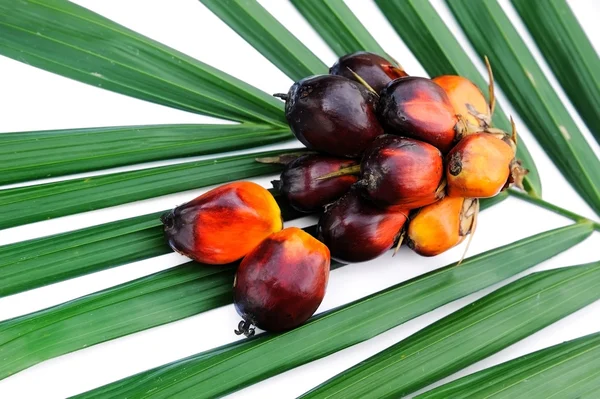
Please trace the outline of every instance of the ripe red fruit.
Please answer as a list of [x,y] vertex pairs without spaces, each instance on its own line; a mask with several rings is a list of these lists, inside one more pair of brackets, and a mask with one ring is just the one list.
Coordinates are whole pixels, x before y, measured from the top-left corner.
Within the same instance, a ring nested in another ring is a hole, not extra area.
[[378,112],[380,116],[380,120],[388,133],[412,137],[430,143],[445,153],[451,149],[459,128],[458,119],[453,106],[444,90],[438,85],[429,79],[420,77],[407,77],[393,80],[381,91],[378,106]]
[[392,64],[391,62],[380,56],[372,53],[360,51],[343,56],[329,69],[329,74],[343,76],[353,80],[358,81],[354,73],[358,75],[370,86],[378,93],[392,80],[402,77],[407,76],[406,72],[402,69]]
[[333,155],[343,157],[355,158],[361,155],[364,149],[378,136],[383,133],[383,129],[377,119],[375,108],[377,97],[364,86],[342,76],[321,75],[306,78],[299,81],[294,84],[287,95],[276,95],[286,100],[285,114],[290,127],[295,136],[308,148]]
[[318,226],[318,234],[321,241],[330,249],[332,258],[347,263],[368,261],[381,255],[394,246],[407,219],[408,210],[400,210],[382,209],[374,205],[364,198],[355,190],[351,190],[339,200],[327,208],[325,212],[320,218]]
[[270,192],[261,186],[251,182],[235,182],[215,188],[187,203],[177,207],[161,217],[169,244],[172,249],[199,262],[209,264],[226,264],[238,260],[244,256],[270,234],[282,229],[282,221],[280,209]]
[[352,185],[357,181],[357,177],[353,175],[345,175],[322,180],[318,180],[319,177],[329,173],[338,171],[343,168],[356,165],[356,161],[348,159],[343,159],[313,154],[308,154],[299,157],[287,164],[279,180],[272,181],[273,186],[284,195],[292,207],[303,212],[313,212],[336,200],[348,191]]
[[303,323],[313,315],[324,298],[329,274],[330,262],[330,253],[326,246],[301,229],[291,227],[270,235],[245,257],[237,270],[233,286],[234,304],[237,311],[243,319],[235,333],[250,336],[254,334],[252,324],[267,331],[281,331],[293,328]]
[[384,135],[377,138],[365,153],[361,165],[360,178],[356,185],[371,200],[380,206],[387,207],[393,206],[402,209],[412,209],[428,205],[443,197],[443,177],[444,173],[443,158],[439,150],[433,146],[424,142],[408,138],[391,135]]

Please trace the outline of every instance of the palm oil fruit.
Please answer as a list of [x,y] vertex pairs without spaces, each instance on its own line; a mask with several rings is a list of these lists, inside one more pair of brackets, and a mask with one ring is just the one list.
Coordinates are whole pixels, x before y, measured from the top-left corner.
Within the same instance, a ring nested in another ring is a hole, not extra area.
[[357,181],[357,177],[353,175],[346,175],[318,180],[320,176],[340,170],[357,164],[356,160],[338,158],[313,154],[307,154],[299,157],[287,164],[282,173],[280,179],[272,182],[274,187],[285,197],[293,208],[302,212],[314,212],[319,210],[324,206],[335,201],[348,191],[352,185]]
[[380,116],[380,120],[387,132],[403,136],[407,136],[424,141],[436,147],[443,153],[448,152],[454,143],[456,136],[461,134],[464,124],[459,123],[459,119],[450,100],[444,90],[434,82],[429,79],[420,77],[404,77],[390,82],[380,93],[380,97],[377,110]]
[[318,308],[325,294],[330,268],[330,254],[328,248],[309,234],[298,228],[291,227],[272,234],[263,241],[244,258],[237,270],[233,286],[234,305],[238,313],[243,319],[239,324],[235,334],[254,335],[254,326],[272,332],[288,330],[300,325],[310,318]]
[[447,183],[447,195],[454,197],[482,198],[493,197],[513,182],[519,183],[526,172],[520,166],[515,157],[515,148],[511,138],[505,135],[504,139],[500,139],[496,135],[488,133],[477,133],[464,137],[447,155],[446,175]]
[[483,94],[475,84],[468,79],[461,76],[453,75],[444,75],[431,79],[445,91],[454,109],[455,113],[462,116],[466,122],[474,126],[481,127],[485,127],[490,126],[491,122],[490,108]]
[[473,232],[475,225],[478,208],[477,199],[446,197],[440,201],[420,209],[416,215],[410,220],[406,235],[407,246],[422,256],[434,256],[442,253],[462,242],[467,235]]
[[283,225],[280,209],[270,192],[258,184],[243,181],[226,184],[209,191],[189,202],[175,208],[161,217],[169,244],[173,250],[201,263],[216,265],[231,263],[242,258],[269,235],[282,229]]
[[329,74],[343,76],[353,80],[357,80],[356,75],[360,76],[366,83],[378,93],[391,81],[398,78],[407,76],[406,72],[401,68],[396,66],[381,56],[371,53],[362,51],[349,54],[342,57],[329,69]]
[[376,258],[392,248],[397,242],[408,215],[409,210],[395,210],[379,208],[366,199],[356,190],[352,189],[338,201],[328,207],[320,219],[318,225],[318,237],[330,249],[332,258],[345,263],[363,262]]
[[361,165],[360,180],[355,184],[368,198],[378,205],[384,207],[394,207],[402,209],[413,209],[431,204],[444,196],[444,170],[442,153],[435,147],[419,140],[391,135],[382,135],[376,139],[364,155]]
[[326,75],[320,75],[306,78],[294,83],[287,94],[275,94],[286,101],[285,110],[286,118],[293,133],[304,145],[310,149],[336,156],[354,158],[360,156],[365,148],[378,136],[383,133],[383,129],[378,121],[375,111],[377,96],[361,84],[342,76]]

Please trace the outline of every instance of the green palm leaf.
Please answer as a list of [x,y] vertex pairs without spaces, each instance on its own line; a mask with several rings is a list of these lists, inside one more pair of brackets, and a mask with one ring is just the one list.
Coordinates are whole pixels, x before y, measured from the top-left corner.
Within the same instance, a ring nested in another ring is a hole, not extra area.
[[[460,75],[469,79],[479,87],[483,93],[487,93],[487,83],[464,50],[432,6],[429,1],[413,0],[376,0],[377,4],[390,23],[427,72],[432,77],[448,74]],[[532,157],[521,139],[518,148],[517,155],[529,172],[524,181],[526,190],[535,196],[541,196],[542,188],[538,172]],[[493,117],[493,122],[495,126],[506,131],[511,131],[511,123],[501,108],[497,103]]]
[[65,0],[22,1],[0,0],[0,54],[55,73],[99,87],[148,101],[184,110],[236,121],[264,122],[285,125],[282,103],[263,92],[218,70],[126,28],[84,8]]
[[565,0],[548,0],[544,2],[521,0],[511,0],[513,4],[561,85],[596,139],[600,144],[600,74],[600,58]]
[[244,124],[235,125],[162,125],[115,127],[8,133],[0,135],[0,185],[115,167],[172,158],[203,155],[236,150],[274,143],[293,138],[288,129],[270,125]]
[[198,398],[204,398],[220,396],[363,341],[438,307],[519,273],[588,237],[592,231],[590,223],[579,223],[539,234],[467,259],[458,267],[453,264],[402,283],[324,314],[293,330],[280,334],[266,334],[209,351],[148,371],[82,394],[78,398],[103,398],[144,396],[158,398],[169,398],[175,395]]
[[597,214],[600,214],[600,160],[596,156],[562,103],[525,44],[498,3],[494,0],[471,1],[447,0],[447,3],[480,56],[487,55],[495,69],[495,74],[504,91],[550,157],[571,184]]
[[296,8],[307,20],[337,55],[342,56],[346,54],[361,51],[366,51],[382,55],[386,54],[382,47],[376,41],[348,7],[343,0],[324,0],[320,1],[304,0],[292,0],[293,4]]
[[207,7],[288,76],[294,80],[298,80],[311,75],[328,73],[328,67],[255,0],[199,0]]
[[0,191],[0,229],[112,206],[215,184],[277,172],[281,169],[281,165],[257,163],[255,157],[273,156],[294,150],[276,151],[239,155],[139,170],[18,188],[9,189]]
[[493,397],[499,399],[528,399],[534,397],[546,398],[555,397],[571,398],[596,397],[600,396],[600,386],[598,382],[600,366],[600,333],[596,333],[538,351],[496,366],[478,372],[441,386],[418,396],[418,399],[468,398]]
[[[0,297],[5,296],[121,265],[172,252],[164,238],[163,227],[159,218],[163,211],[104,224],[74,231],[12,244],[0,247]],[[285,199],[272,191],[282,211],[283,221],[289,221],[304,215],[291,208]]]
[[338,375],[306,394],[301,398],[388,398],[405,396],[482,359],[536,332],[600,298],[600,291],[596,289],[600,281],[600,261],[590,264],[538,272],[507,285],[427,327],[413,335]]

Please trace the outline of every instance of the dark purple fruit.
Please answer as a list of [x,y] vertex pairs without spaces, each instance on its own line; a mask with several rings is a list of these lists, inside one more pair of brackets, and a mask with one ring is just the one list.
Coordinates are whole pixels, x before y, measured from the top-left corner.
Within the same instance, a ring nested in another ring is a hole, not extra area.
[[375,108],[377,97],[364,86],[345,77],[329,75],[322,75],[305,78],[294,84],[287,95],[278,95],[286,100],[285,115],[292,131],[299,140],[306,146],[311,149],[337,156],[355,158],[361,155],[363,151],[375,138],[383,133],[383,129],[377,119]]
[[343,76],[353,80],[358,81],[353,73],[358,75],[370,86],[378,93],[392,80],[402,77],[407,76],[406,72],[381,56],[371,53],[362,51],[346,55],[342,57],[330,68],[329,73],[333,75]]
[[377,110],[380,116],[380,120],[388,133],[412,137],[426,142],[433,145],[445,153],[450,150],[457,136],[460,125],[451,102],[444,90],[434,82],[429,79],[420,77],[405,77],[390,82],[380,93],[380,97]]
[[348,191],[358,179],[355,175],[345,175],[322,180],[317,179],[322,176],[329,173],[338,171],[343,168],[356,165],[356,161],[349,159],[343,159],[313,154],[307,154],[299,157],[287,164],[279,180],[272,181],[273,186],[285,196],[291,206],[302,212],[312,212],[320,210],[324,206],[335,201]]
[[254,334],[252,324],[267,331],[281,331],[293,328],[303,323],[313,315],[324,298],[330,267],[330,253],[326,246],[301,229],[290,227],[269,236],[244,258],[237,270],[233,286],[234,306],[243,319],[235,333],[250,336]]
[[442,183],[444,172],[443,158],[441,153],[436,147],[419,140],[391,135],[381,135],[373,143],[365,152],[361,165],[360,178],[356,185],[370,200],[382,207],[396,207],[402,209],[413,209],[428,205],[442,198],[444,194],[444,187]]
[[348,263],[368,261],[381,255],[393,247],[396,242],[407,219],[408,210],[395,210],[379,208],[364,198],[356,190],[352,190],[328,208],[319,220],[318,229],[319,239],[330,249],[331,257],[339,261]]

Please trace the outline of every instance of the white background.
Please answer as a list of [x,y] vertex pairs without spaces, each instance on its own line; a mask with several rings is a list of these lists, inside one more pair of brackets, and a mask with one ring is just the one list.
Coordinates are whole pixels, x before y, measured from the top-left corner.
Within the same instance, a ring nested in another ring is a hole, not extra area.
[[[78,393],[171,361],[239,339],[233,332],[239,318],[232,306],[226,306],[203,314],[89,348],[48,361],[0,381],[0,398],[59,398]],[[45,72],[0,56],[0,132],[140,124],[214,122],[215,119],[175,110],[105,91]],[[270,93],[285,91],[293,83],[196,0],[79,0],[75,1],[126,26],[221,69]],[[362,360],[498,287],[495,286],[445,306],[363,343],[237,392],[232,398],[292,398]],[[459,247],[435,258],[421,258],[405,248],[393,259],[390,254],[369,263],[351,265],[332,272],[327,294],[319,312],[348,302],[456,260],[464,248]],[[53,305],[185,262],[182,256],[169,254],[9,297],[0,299],[0,321]],[[568,220],[529,204],[512,198],[483,213],[470,251],[470,255],[546,230],[569,224]],[[112,208],[0,231],[0,244],[6,244],[165,209],[189,200],[202,193],[205,189],[195,190]],[[600,306],[597,302],[528,338],[450,377],[446,381],[550,345],[600,330]],[[595,215],[564,180],[500,92],[499,101],[503,108],[515,117],[520,133],[535,159],[541,175],[545,199],[593,219]],[[427,76],[424,70],[401,41],[373,3],[362,0],[352,0],[347,3],[386,50],[412,75]],[[261,0],[262,4],[281,21],[329,66],[337,58],[288,2],[276,0]],[[528,272],[599,260],[600,234],[596,233],[583,243]],[[600,37],[597,22],[600,16],[600,3],[593,0],[570,0],[574,11],[599,51]],[[484,69],[441,0],[433,3],[483,73]],[[507,0],[501,3],[512,18],[563,99],[568,103]],[[315,222],[315,218],[304,218],[287,225],[306,226]],[[586,127],[567,104],[581,129],[591,138]],[[178,160],[135,166],[139,168],[183,161]],[[254,180],[268,187],[272,176]],[[597,143],[591,142],[596,154],[600,154]]]

